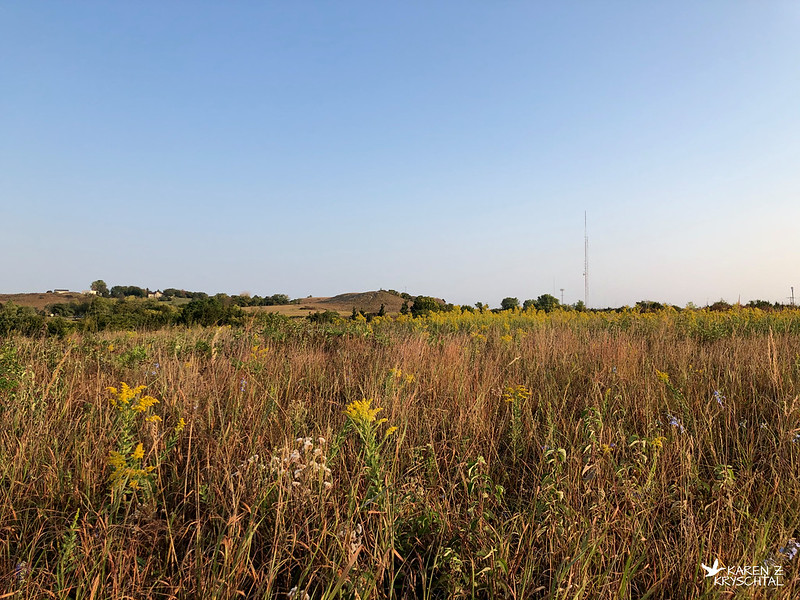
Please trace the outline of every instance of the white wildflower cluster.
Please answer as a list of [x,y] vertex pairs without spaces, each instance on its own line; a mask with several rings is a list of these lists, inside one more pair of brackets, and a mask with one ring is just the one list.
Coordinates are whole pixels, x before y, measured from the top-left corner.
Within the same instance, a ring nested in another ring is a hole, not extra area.
[[236,467],[232,477],[243,478],[246,473],[255,474],[255,479],[259,481],[277,478],[281,483],[286,483],[289,490],[306,491],[317,489],[330,490],[333,486],[331,469],[327,466],[326,445],[326,440],[322,437],[317,438],[316,443],[311,437],[302,437],[287,445],[267,461],[257,454],[251,456]]
[[299,590],[298,586],[294,586],[288,593],[288,600],[312,600],[308,593],[304,590]]
[[242,477],[245,472],[252,468],[261,471],[265,471],[267,467],[263,462],[260,462],[260,455],[255,454],[239,464],[233,474],[234,477]]
[[286,446],[278,455],[274,455],[270,461],[270,471],[282,479],[288,479],[292,488],[303,490],[310,490],[321,486],[325,490],[330,490],[333,486],[331,469],[327,466],[326,445],[326,440],[322,437],[317,438],[316,442],[310,437],[301,437],[296,439],[294,445]]
[[338,535],[348,552],[349,558],[352,558],[359,550],[363,544],[363,535],[364,531],[362,526],[359,522],[354,528],[344,527],[338,531]]

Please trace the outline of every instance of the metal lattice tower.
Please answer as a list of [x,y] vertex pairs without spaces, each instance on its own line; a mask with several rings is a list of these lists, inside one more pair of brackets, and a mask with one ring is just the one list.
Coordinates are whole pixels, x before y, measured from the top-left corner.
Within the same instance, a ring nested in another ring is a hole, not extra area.
[[584,275],[585,285],[584,304],[588,309],[589,287],[589,271],[588,254],[589,244],[587,224],[587,215],[585,210],[584,219],[584,236],[585,254]]

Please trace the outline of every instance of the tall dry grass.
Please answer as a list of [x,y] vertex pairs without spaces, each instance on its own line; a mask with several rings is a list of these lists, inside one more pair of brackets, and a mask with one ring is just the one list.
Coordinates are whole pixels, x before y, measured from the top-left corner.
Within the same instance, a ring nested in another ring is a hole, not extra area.
[[[796,542],[800,537],[800,357],[800,314],[741,311],[725,314],[664,312],[652,314],[595,315],[574,313],[456,315],[318,326],[271,319],[238,329],[187,329],[3,340],[0,361],[0,597],[19,598],[426,598],[715,598],[737,593],[750,597],[789,598],[799,594]],[[781,565],[781,587],[716,587],[700,567],[716,558],[726,565]],[[124,423],[107,387],[143,385],[160,402],[148,410],[162,421],[148,422],[134,414]],[[123,451],[127,466],[153,467],[149,476],[112,483],[110,456],[127,436],[144,451],[140,458]],[[369,398],[379,413],[357,413],[351,403]]]

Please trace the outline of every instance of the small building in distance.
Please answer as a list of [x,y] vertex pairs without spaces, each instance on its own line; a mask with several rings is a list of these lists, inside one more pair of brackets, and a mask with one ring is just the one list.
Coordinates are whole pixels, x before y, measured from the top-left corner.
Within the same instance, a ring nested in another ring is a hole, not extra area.
[[70,290],[66,289],[59,289],[57,288],[53,290],[53,293],[60,294],[68,294]]
[[161,298],[164,294],[160,291],[158,290],[154,292],[148,292],[147,297],[149,298],[153,298],[157,299]]

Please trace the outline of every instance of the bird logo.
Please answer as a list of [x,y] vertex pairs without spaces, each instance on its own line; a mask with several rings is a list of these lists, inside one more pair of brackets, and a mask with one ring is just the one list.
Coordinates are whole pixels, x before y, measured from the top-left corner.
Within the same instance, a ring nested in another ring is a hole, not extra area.
[[715,576],[724,569],[724,567],[720,567],[718,558],[715,558],[712,568],[702,563],[701,564],[702,568],[707,572],[705,576],[706,578]]

